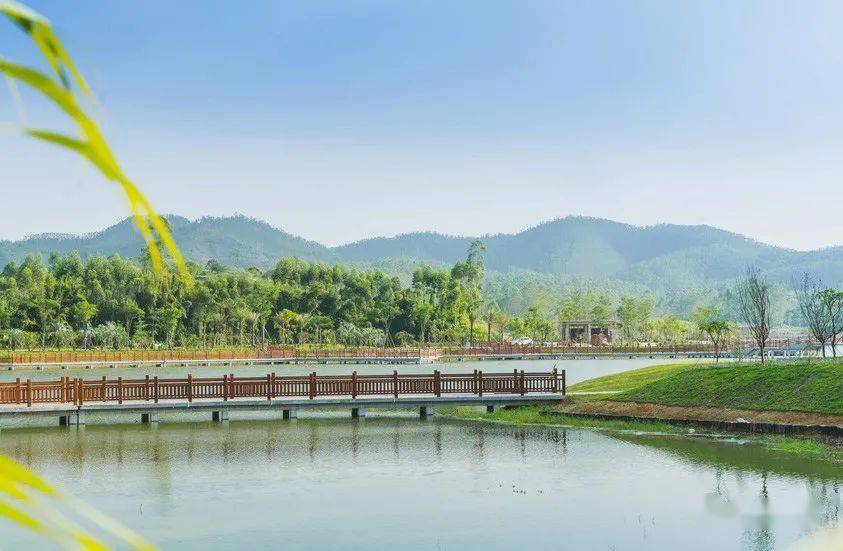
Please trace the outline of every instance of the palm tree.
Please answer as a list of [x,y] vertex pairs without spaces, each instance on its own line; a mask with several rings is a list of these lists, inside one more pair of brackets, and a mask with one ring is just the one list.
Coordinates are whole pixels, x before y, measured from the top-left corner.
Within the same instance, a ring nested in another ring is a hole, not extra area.
[[66,320],[62,320],[56,323],[55,323],[51,332],[53,342],[54,342],[59,349],[72,343],[75,336],[75,332]]

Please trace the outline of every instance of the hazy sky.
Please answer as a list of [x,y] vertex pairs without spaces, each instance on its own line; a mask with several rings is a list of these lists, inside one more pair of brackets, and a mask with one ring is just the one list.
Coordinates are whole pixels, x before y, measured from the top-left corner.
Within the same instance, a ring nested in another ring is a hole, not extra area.
[[[843,155],[843,40],[840,36],[843,2],[663,1],[349,1],[267,2],[30,0],[30,4],[51,19],[100,99],[103,123],[128,174],[148,193],[159,211],[195,216],[244,213],[303,236],[330,244],[421,229],[467,234],[515,231],[547,219],[578,213],[644,225],[662,222],[713,224],[772,243],[803,249],[843,243]],[[79,159],[10,131],[0,131],[0,239],[48,231],[81,232],[99,229],[126,215],[126,206],[114,188]],[[16,28],[2,20],[0,55],[20,61],[34,61],[33,48]],[[34,126],[64,126],[35,96],[25,94],[26,121]],[[0,92],[0,121],[18,121],[9,93]]]

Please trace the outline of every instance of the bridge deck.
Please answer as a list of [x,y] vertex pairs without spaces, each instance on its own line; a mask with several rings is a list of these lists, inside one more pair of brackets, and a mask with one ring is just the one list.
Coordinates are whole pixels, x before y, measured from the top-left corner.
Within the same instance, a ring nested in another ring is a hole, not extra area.
[[19,414],[67,414],[79,411],[88,412],[122,412],[133,413],[153,411],[241,409],[245,410],[276,409],[304,409],[370,407],[406,407],[480,405],[485,406],[522,405],[560,401],[564,401],[567,395],[560,393],[534,393],[525,396],[501,394],[495,394],[480,396],[469,394],[437,397],[428,395],[403,395],[398,398],[391,396],[370,396],[353,398],[349,396],[319,397],[313,399],[301,398],[275,398],[271,400],[261,399],[237,398],[226,401],[215,399],[199,399],[188,402],[181,400],[167,400],[156,402],[125,402],[121,404],[110,402],[89,402],[79,406],[69,403],[44,403],[31,406],[12,404],[0,404],[0,416]]
[[273,372],[263,377],[209,377],[163,378],[146,376],[142,379],[89,379],[62,377],[54,381],[20,381],[0,383],[0,417],[40,414],[59,414],[61,424],[82,424],[84,412],[140,412],[145,423],[157,421],[157,412],[180,410],[211,410],[215,420],[226,420],[230,409],[281,409],[286,417],[295,417],[298,408],[350,407],[356,417],[368,407],[419,407],[422,417],[431,414],[433,405],[504,405],[565,400],[565,372],[555,369],[549,373],[527,373],[520,371],[484,374],[481,369],[470,373],[442,373],[438,370],[429,375],[409,374],[399,375],[396,370],[390,375],[317,375],[277,377]]

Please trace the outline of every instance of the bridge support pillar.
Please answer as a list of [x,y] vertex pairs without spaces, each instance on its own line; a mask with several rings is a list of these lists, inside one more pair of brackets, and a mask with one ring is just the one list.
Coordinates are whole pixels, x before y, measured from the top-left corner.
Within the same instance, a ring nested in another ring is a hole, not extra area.
[[366,414],[365,407],[361,405],[352,408],[351,413],[352,418],[364,418]]
[[212,421],[218,422],[225,421],[229,421],[229,413],[228,409],[224,408],[219,410],[212,411]]
[[420,418],[425,419],[431,418],[434,414],[432,405],[426,405],[420,407],[419,412]]
[[486,407],[486,413],[494,413],[496,408],[497,407],[493,404],[488,404],[484,407]]
[[159,422],[159,415],[157,411],[152,411],[148,412],[141,413],[141,424],[151,424]]
[[85,416],[83,412],[77,412],[59,416],[59,426],[74,426],[85,425]]
[[296,419],[297,417],[297,409],[295,408],[291,408],[287,409],[284,409],[282,413],[282,417],[286,420],[291,419]]

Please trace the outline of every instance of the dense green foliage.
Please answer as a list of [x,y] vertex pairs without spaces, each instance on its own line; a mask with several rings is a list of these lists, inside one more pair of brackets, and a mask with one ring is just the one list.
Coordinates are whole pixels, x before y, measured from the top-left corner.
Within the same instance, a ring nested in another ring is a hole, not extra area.
[[156,275],[145,262],[143,266],[116,255],[109,258],[93,255],[86,263],[75,253],[65,257],[53,254],[45,265],[39,256],[28,256],[21,264],[9,263],[0,276],[0,344],[13,348],[43,346],[95,346],[111,347],[168,345],[215,346],[229,344],[260,344],[271,340],[284,343],[307,342],[371,345],[420,341],[467,342],[468,328],[479,314],[482,259],[475,253],[449,270],[438,270],[427,266],[417,269],[409,286],[378,271],[306,263],[293,258],[280,260],[272,270],[227,270],[213,260],[203,267],[190,263],[191,282],[172,274]]
[[608,398],[612,400],[642,402],[679,406],[707,406],[743,409],[797,411],[843,414],[843,363],[827,361],[802,361],[772,362],[768,364],[729,365],[665,368],[662,376]]
[[271,342],[364,345],[435,343],[462,344],[528,335],[537,342],[560,341],[561,320],[588,318],[598,323],[617,318],[624,341],[643,340],[671,345],[688,338],[693,327],[671,315],[659,320],[652,316],[653,300],[621,296],[616,302],[606,295],[573,288],[560,296],[529,307],[523,316],[508,316],[501,308],[494,285],[485,280],[485,247],[479,240],[470,244],[466,257],[449,268],[435,268],[425,264],[414,270],[409,283],[378,270],[303,262],[295,258],[283,259],[265,273],[256,268],[229,270],[213,259],[202,266],[190,262],[190,279],[149,269],[149,256],[142,256],[140,264],[115,254],[109,258],[93,255],[86,262],[75,252],[65,257],[53,253],[45,265],[40,256],[30,255],[21,263],[9,263],[0,274],[0,345],[9,348],[123,347],[256,345]]
[[[616,302],[620,296],[653,296],[655,312],[687,317],[697,304],[719,298],[728,303],[729,284],[742,275],[747,265],[756,265],[770,282],[787,287],[807,270],[831,286],[839,286],[843,272],[843,253],[840,248],[800,252],[768,246],[735,234],[705,226],[681,226],[663,225],[641,228],[600,219],[570,217],[545,223],[513,235],[493,235],[482,238],[486,247],[487,280],[502,311],[522,316],[531,305],[543,310],[543,303],[556,301],[571,288],[598,290]],[[206,218],[193,222],[174,216],[169,218],[173,233],[186,258],[203,265],[212,258],[229,267],[271,269],[280,258],[293,256],[309,262],[342,263],[381,270],[409,282],[413,272],[423,262],[442,269],[462,260],[473,238],[420,233],[373,239],[339,247],[327,247],[286,233],[265,223],[244,217]],[[87,236],[45,235],[14,242],[0,242],[0,267],[11,261],[21,262],[29,253],[49,254],[54,251],[64,255],[78,250],[83,259],[99,253],[138,257],[144,242],[127,221],[95,234]],[[781,312],[782,321],[792,324],[795,320],[786,319],[787,312]],[[784,304],[785,310],[795,310],[795,304]]]

